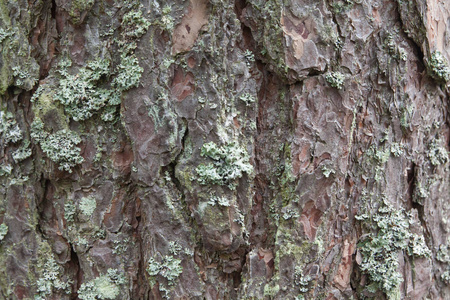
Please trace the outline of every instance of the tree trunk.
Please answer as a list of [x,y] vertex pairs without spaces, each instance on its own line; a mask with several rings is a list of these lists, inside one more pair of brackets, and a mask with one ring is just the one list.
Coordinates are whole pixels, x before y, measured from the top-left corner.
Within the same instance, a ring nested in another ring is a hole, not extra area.
[[450,216],[448,103],[450,71],[450,2],[435,0],[234,0],[147,1],[59,0],[0,0],[0,299],[450,299]]

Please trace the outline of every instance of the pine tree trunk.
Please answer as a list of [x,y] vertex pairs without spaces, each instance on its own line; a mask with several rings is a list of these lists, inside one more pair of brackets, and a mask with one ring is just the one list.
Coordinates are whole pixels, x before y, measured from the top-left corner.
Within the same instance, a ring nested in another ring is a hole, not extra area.
[[191,0],[187,1],[81,0],[0,0],[0,299],[450,299],[450,208],[448,103],[450,72],[450,2],[435,0]]

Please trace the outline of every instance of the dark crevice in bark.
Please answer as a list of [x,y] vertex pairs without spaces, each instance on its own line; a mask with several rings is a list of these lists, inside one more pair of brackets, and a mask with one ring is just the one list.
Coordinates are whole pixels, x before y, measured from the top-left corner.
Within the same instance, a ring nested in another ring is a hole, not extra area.
[[189,134],[188,123],[187,119],[182,118],[183,123],[186,128],[183,135],[181,139],[181,149],[177,156],[175,157],[169,165],[162,167],[161,172],[162,178],[166,172],[170,175],[171,180],[181,195],[181,202],[185,208],[186,215],[184,220],[188,221],[190,218],[188,211],[187,205],[185,199],[184,187],[183,186],[176,176],[176,168],[178,163],[184,152],[186,140]]
[[407,172],[408,194],[407,192],[408,200],[411,204],[411,207],[414,207],[414,192],[416,184],[415,175],[416,177],[416,166],[414,162],[413,162]]
[[[332,2],[333,1],[328,1],[327,4],[328,4],[327,7],[330,12],[331,13],[333,22],[337,25],[336,26],[338,34],[338,38],[341,39],[343,37],[341,28],[340,27],[339,23],[336,16],[336,13],[333,13],[333,7],[331,6]],[[335,52],[339,55],[336,57],[340,59],[341,53],[341,48],[338,48]],[[342,39],[342,46],[344,43],[344,41]]]
[[408,201],[410,204],[411,208],[417,210],[419,220],[422,227],[424,231],[424,235],[425,241],[430,250],[432,244],[430,240],[431,234],[428,229],[427,223],[424,217],[424,205],[417,202],[414,198],[414,193],[416,189],[417,175],[417,168],[415,163],[413,162],[411,166],[407,172],[408,192],[407,197],[408,195]]
[[45,220],[44,209],[47,195],[50,182],[50,180],[42,178],[41,179],[43,190],[42,196],[38,199],[38,201],[36,204],[37,213],[39,217],[39,219],[36,225],[36,230],[40,235],[43,239],[47,239],[44,231],[42,227],[42,223],[46,221]]
[[56,7],[57,9],[56,1],[54,0],[52,0],[51,11],[51,17],[52,19],[56,19]]
[[[255,176],[253,181],[254,185],[254,194],[251,205],[251,208],[248,215],[250,219],[249,226],[249,246],[245,248],[245,252],[241,257],[241,263],[242,267],[238,272],[233,272],[233,285],[236,290],[242,285],[243,274],[251,272],[248,268],[247,259],[249,253],[258,248],[275,250],[275,240],[276,228],[270,218],[269,212],[270,200],[276,192],[271,186],[271,184],[277,185],[271,179],[271,174],[267,174],[267,170],[272,168],[267,164],[278,163],[283,164],[285,157],[279,153],[282,157],[267,156],[265,150],[267,143],[271,143],[271,133],[278,127],[291,130],[293,117],[289,112],[291,101],[286,101],[286,98],[280,99],[279,93],[283,88],[288,94],[290,86],[274,72],[270,71],[269,64],[256,57],[253,67],[261,72],[260,85],[257,95],[256,133],[254,139],[254,162]],[[248,3],[244,0],[235,0],[235,12],[241,24],[242,36],[242,49],[248,49],[255,53],[261,53],[257,50],[258,45],[252,33],[252,29],[245,24],[242,19],[242,14]],[[284,109],[276,105],[276,111],[286,114],[286,121],[274,124],[269,119],[269,111],[274,108],[273,99],[275,96],[283,105]],[[311,69],[310,75],[313,76],[321,73]],[[287,135],[281,138],[280,144],[285,144]],[[283,111],[287,108],[289,111]]]
[[410,38],[405,34],[405,36],[411,47],[413,48],[414,54],[417,57],[419,64],[417,65],[418,69],[419,72],[423,72],[425,70],[424,53],[423,53],[421,48],[415,41]]
[[424,54],[419,44],[406,33],[406,29],[402,18],[400,13],[400,9],[399,5],[397,1],[394,1],[397,5],[395,13],[396,14],[395,18],[400,22],[400,28],[402,29],[402,33],[405,40],[409,42],[409,44],[413,49],[415,55],[418,59],[418,61],[422,64],[418,65],[418,71],[421,72],[425,69]]
[[74,287],[73,292],[70,299],[74,300],[78,299],[78,290],[81,285],[82,277],[82,270],[80,265],[78,256],[72,244],[70,244],[70,249],[71,251],[69,267],[70,270],[74,271],[76,280],[76,284]]
[[[328,69],[328,65],[324,70],[325,71],[321,71],[317,69],[309,69],[308,74],[308,75],[306,76],[311,77],[322,75],[326,73]],[[295,83],[297,83],[301,82],[299,81],[297,82]]]
[[133,287],[132,289],[132,293],[137,291],[137,295],[134,295],[134,297],[141,298],[144,293],[143,291],[145,286],[147,285],[146,280],[147,282],[146,277],[145,272],[146,274],[145,259],[144,261],[145,256],[144,253],[142,235],[140,234],[141,226],[141,217],[139,216],[140,217],[136,217],[138,224],[136,228],[136,230],[139,234],[136,235],[137,242],[137,246],[139,249],[138,270],[136,272],[137,281],[136,284],[140,287]]

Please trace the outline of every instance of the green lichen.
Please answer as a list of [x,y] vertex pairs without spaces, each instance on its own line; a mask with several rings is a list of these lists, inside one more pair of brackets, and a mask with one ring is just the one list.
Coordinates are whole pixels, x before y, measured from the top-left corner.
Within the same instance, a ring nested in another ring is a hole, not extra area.
[[4,28],[0,28],[0,44],[6,39],[11,37],[15,34],[14,33],[13,31],[9,29],[5,30]]
[[59,86],[54,98],[64,105],[65,111],[76,121],[80,121],[88,119],[104,107],[108,105],[113,106],[120,104],[120,93],[112,89],[100,88],[101,79],[107,79],[110,73],[109,69],[110,61],[103,59],[98,59],[87,63],[87,66],[80,69],[76,75],[71,75],[66,68],[61,68],[59,71],[62,76],[59,82]]
[[5,144],[9,143],[10,142],[15,143],[21,140],[23,136],[21,131],[12,113],[8,112],[0,111],[0,133],[3,140]]
[[87,216],[91,216],[94,212],[96,208],[96,199],[92,197],[83,197],[80,201],[79,208],[84,215]]
[[0,164],[0,176],[7,176],[11,174],[12,170],[12,166],[4,163]]
[[151,23],[147,19],[142,16],[142,11],[138,10],[132,10],[123,16],[121,27],[122,26],[124,30],[123,33],[126,38],[140,38],[148,29]]
[[331,3],[331,5],[332,9],[335,14],[340,14],[349,10],[353,7],[354,3],[352,0],[333,0]]
[[174,20],[172,16],[170,14],[172,10],[171,6],[169,5],[165,5],[162,10],[163,16],[161,17],[160,22],[163,28],[168,31],[171,32],[173,31],[175,25],[174,24]]
[[449,245],[440,245],[436,255],[436,259],[441,262],[444,263],[450,263],[450,249]]
[[42,300],[50,298],[49,296],[54,292],[54,290],[62,291],[67,293],[71,293],[71,282],[62,279],[62,268],[56,262],[53,257],[49,257],[45,261],[39,268],[42,272],[36,282],[37,288],[37,294],[34,299],[37,300]]
[[93,280],[86,283],[82,283],[78,291],[78,295],[79,299],[86,300],[111,299],[115,299],[119,296],[120,292],[119,286],[125,283],[125,277],[118,270],[114,269],[108,269],[107,274],[98,277]]
[[445,284],[449,284],[450,282],[450,270],[448,270],[444,272],[441,275],[441,279]]
[[249,68],[255,61],[255,57],[253,52],[248,49],[246,49],[244,53],[244,58],[246,59],[246,63]]
[[113,240],[114,247],[113,245],[112,251],[114,254],[118,254],[120,255],[126,253],[130,244],[130,242],[129,238],[121,238],[117,240]]
[[392,143],[391,146],[391,152],[395,157],[399,157],[403,155],[404,151],[404,146],[402,144],[396,143]]
[[406,50],[396,44],[394,35],[390,33],[388,33],[385,39],[384,44],[385,48],[389,54],[391,54],[395,59],[399,59],[402,61],[406,61],[408,55]]
[[302,268],[300,266],[296,266],[295,268],[294,275],[294,282],[299,288],[301,293],[306,293],[309,291],[309,287],[310,283],[312,280],[311,276],[307,275],[304,275]]
[[18,163],[28,158],[32,155],[32,151],[30,147],[30,141],[28,140],[24,140],[20,148],[17,149],[12,155],[15,162]]
[[327,179],[331,174],[335,174],[335,170],[330,167],[332,166],[327,165],[323,165],[321,169],[322,169],[323,176],[324,175]]
[[250,106],[254,103],[256,102],[256,98],[252,95],[249,93],[244,93],[238,98],[241,100],[244,102],[245,102],[246,106]]
[[213,205],[217,205],[225,207],[227,207],[231,206],[231,200],[226,197],[221,197],[213,196],[209,199],[208,204]]
[[264,296],[267,297],[273,297],[280,291],[280,287],[279,284],[269,284],[271,283],[264,285]]
[[59,165],[58,169],[67,171],[71,173],[72,172],[72,168],[84,161],[83,157],[80,154],[80,148],[75,146],[81,142],[81,138],[76,133],[66,129],[61,130],[55,133],[50,134],[44,130],[44,125],[40,119],[36,119],[31,126],[31,135],[34,140],[39,143],[43,152],[53,161]]
[[342,73],[338,72],[329,72],[325,77],[326,81],[333,87],[338,89],[342,89],[344,84],[345,77]]
[[390,299],[395,298],[398,293],[398,288],[403,279],[402,275],[398,272],[399,264],[399,253],[402,251],[411,256],[418,257],[429,257],[431,252],[426,245],[423,236],[411,233],[409,226],[412,222],[410,217],[402,210],[397,210],[384,199],[382,204],[375,215],[371,216],[364,214],[355,217],[357,219],[363,221],[365,225],[374,224],[370,228],[377,232],[371,232],[357,245],[362,257],[360,268],[363,272],[368,274],[371,282],[367,287],[368,291],[373,292],[381,290],[387,294]]
[[26,66],[15,66],[10,69],[12,69],[12,73],[15,78],[15,80],[14,85],[22,88],[27,89],[27,86],[33,86],[37,82],[37,78],[31,75],[29,70],[32,70],[33,66],[29,65],[24,65]]
[[393,34],[388,33],[386,37],[384,42],[385,46],[389,53],[394,54],[396,49],[396,45]]
[[2,241],[6,235],[8,231],[8,226],[4,223],[3,222],[0,226],[0,241]]
[[178,255],[183,249],[183,248],[178,242],[174,241],[170,241],[169,244],[169,253],[173,254],[174,255]]
[[231,189],[235,189],[237,185],[236,180],[242,177],[244,173],[251,174],[253,169],[249,162],[249,157],[246,150],[235,143],[229,143],[223,146],[219,146],[213,142],[210,142],[203,145],[201,151],[201,156],[209,158],[213,162],[206,164],[201,164],[195,169],[198,175],[197,180],[200,184],[205,185],[211,184],[226,185]]
[[136,56],[132,55],[122,55],[120,65],[118,66],[118,70],[119,74],[117,76],[113,81],[113,85],[117,87],[119,90],[124,91],[128,90],[133,87],[137,87],[140,81],[143,72],[143,68],[139,66],[139,62]]
[[428,157],[433,165],[436,166],[447,163],[449,160],[448,153],[447,149],[443,146],[443,142],[439,139],[435,140],[433,140],[430,144],[428,154],[427,152]]
[[300,215],[297,208],[290,206],[286,207],[283,207],[282,212],[283,210],[283,214],[282,216],[284,220],[294,219],[298,219],[300,216]]
[[167,279],[169,285],[173,285],[175,280],[181,275],[183,269],[181,265],[181,259],[178,259],[172,256],[168,256],[166,255],[160,262],[153,257],[149,259],[147,269],[147,273],[151,276],[161,276]]
[[41,141],[40,145],[43,152],[47,154],[50,159],[59,165],[59,169],[67,171],[72,173],[72,168],[84,161],[80,154],[80,148],[75,146],[81,142],[80,137],[74,132],[64,129],[53,134],[49,134],[46,140]]
[[65,218],[67,222],[72,222],[74,221],[74,217],[76,212],[76,208],[73,202],[69,201],[64,204],[64,218]]
[[75,0],[70,2],[70,7],[68,11],[72,21],[75,24],[79,24],[81,20],[81,17],[82,13],[91,9],[95,2],[94,0]]
[[447,59],[443,56],[441,52],[437,51],[435,51],[431,56],[431,57],[428,62],[429,71],[431,76],[435,79],[439,81],[447,82],[450,78],[450,68],[449,68]]

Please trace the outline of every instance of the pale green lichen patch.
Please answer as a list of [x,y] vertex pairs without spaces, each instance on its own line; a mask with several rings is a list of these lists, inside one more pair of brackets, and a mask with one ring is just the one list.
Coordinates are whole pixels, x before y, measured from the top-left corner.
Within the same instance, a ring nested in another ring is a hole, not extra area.
[[403,155],[404,151],[404,146],[402,144],[396,143],[392,143],[391,146],[391,152],[395,157],[399,157]]
[[0,226],[0,241],[3,240],[6,235],[8,231],[8,226],[4,223],[3,222]]
[[10,29],[6,30],[4,28],[0,28],[0,44],[7,38],[12,37],[14,34],[15,33],[11,30]]
[[301,293],[307,293],[309,290],[309,286],[312,280],[311,276],[307,275],[304,275],[302,268],[298,266],[295,267],[294,276],[294,283],[298,286]]
[[284,220],[294,219],[298,219],[300,216],[300,215],[297,208],[296,208],[291,205],[287,206],[282,208],[283,215],[282,216]]
[[227,207],[231,206],[231,203],[232,201],[226,197],[223,197],[213,196],[209,199],[208,204],[215,206],[214,205],[224,206],[222,207]]
[[436,255],[436,259],[441,262],[446,263],[450,263],[450,249],[449,245],[440,245]]
[[280,291],[280,287],[279,284],[275,284],[274,281],[271,281],[271,282],[265,285],[264,288],[264,296],[267,297],[273,297]]
[[86,283],[82,283],[78,291],[78,295],[79,299],[86,300],[111,299],[115,299],[119,296],[120,292],[119,286],[125,283],[125,277],[118,270],[114,269],[108,269],[107,274],[98,277],[93,280]]
[[11,174],[12,170],[12,166],[8,164],[3,163],[1,164],[0,165],[0,176],[5,176],[5,175],[7,176]]
[[447,82],[450,78],[450,70],[447,59],[443,56],[441,52],[437,51],[435,51],[431,56],[428,63],[429,70],[432,77],[439,81],[442,81]]
[[67,201],[64,205],[64,218],[65,218],[67,222],[72,222],[74,221],[74,217],[76,213],[76,208],[72,201],[68,202]]
[[142,16],[142,11],[138,10],[132,10],[124,15],[122,20],[122,24],[121,24],[124,29],[123,33],[125,37],[130,38],[140,38],[148,29],[151,23],[147,19]]
[[0,133],[3,140],[5,144],[6,144],[10,142],[15,143],[21,140],[22,138],[22,133],[12,113],[8,112],[0,111]]
[[160,20],[161,27],[170,32],[172,32],[175,26],[175,23],[173,18],[170,14],[172,10],[171,6],[169,5],[165,5],[162,10],[163,15],[162,16]]
[[353,7],[354,3],[354,1],[350,0],[335,0],[331,2],[331,6],[335,14],[340,14],[349,10]]
[[447,163],[449,160],[448,153],[447,149],[443,146],[443,142],[439,139],[435,140],[430,144],[428,154],[427,152],[428,157],[433,165],[436,166]]
[[69,14],[73,23],[75,24],[79,24],[81,22],[82,18],[81,17],[83,13],[91,9],[95,2],[94,0],[75,0],[70,2],[70,7],[68,11]]
[[342,73],[338,72],[329,72],[325,77],[326,81],[333,87],[338,89],[342,89],[344,84],[345,77]]
[[80,201],[79,208],[83,214],[87,216],[91,216],[94,212],[96,208],[96,199],[92,197],[83,197]]
[[[103,59],[98,59],[88,63],[86,67],[81,68],[76,75],[71,75],[66,68],[61,68],[59,72],[62,76],[59,82],[59,87],[57,92],[53,97],[64,105],[65,111],[76,121],[86,120],[92,116],[102,108],[108,105],[115,105],[120,104],[120,94],[113,89],[101,88],[100,83],[103,78],[107,79],[110,73],[109,69],[110,61]],[[71,65],[69,63],[65,65]]]
[[161,276],[167,279],[169,285],[173,285],[175,280],[180,276],[183,270],[181,264],[181,260],[171,256],[166,255],[162,260],[157,260],[152,257],[148,260],[147,273],[151,276]]
[[253,52],[248,49],[246,49],[244,53],[244,57],[246,61],[247,66],[250,67],[255,61],[255,57]]
[[335,174],[336,173],[334,169],[333,169],[328,165],[324,165],[321,167],[323,175],[327,178],[332,174]]
[[37,279],[37,289],[38,295],[35,296],[34,300],[40,300],[49,299],[49,297],[53,292],[55,290],[62,291],[67,293],[71,293],[71,282],[69,281],[62,280],[61,272],[62,268],[56,262],[53,257],[49,257],[43,264],[40,268],[42,271],[41,277]]
[[20,162],[28,158],[32,155],[32,151],[30,147],[30,141],[28,140],[24,140],[20,148],[19,148],[12,154],[13,158],[16,163]]
[[441,280],[447,284],[449,284],[450,282],[450,270],[448,270],[444,272],[441,275]]
[[72,168],[84,161],[83,157],[80,154],[80,148],[75,146],[81,142],[81,139],[75,132],[65,129],[58,131],[55,133],[49,133],[44,130],[44,125],[40,119],[36,119],[31,126],[31,135],[34,140],[39,143],[43,152],[53,161],[59,165],[59,169],[72,172]]
[[122,55],[121,59],[121,63],[118,67],[119,74],[115,79],[114,77],[113,83],[119,90],[124,91],[128,90],[133,87],[137,87],[140,81],[141,76],[143,72],[143,68],[139,66],[139,62],[135,55]]
[[209,158],[213,162],[206,164],[201,164],[195,169],[198,175],[197,179],[200,184],[205,185],[211,184],[226,185],[231,189],[235,189],[237,185],[236,180],[242,177],[244,173],[249,174],[253,172],[253,168],[249,161],[249,157],[246,150],[235,143],[229,143],[223,146],[219,146],[213,142],[210,142],[203,145],[201,151],[201,156]]
[[244,93],[238,98],[241,100],[247,105],[245,106],[250,106],[254,103],[256,102],[256,98],[252,95],[249,93]]
[[414,257],[429,257],[431,253],[424,241],[423,236],[411,233],[410,228],[412,221],[411,217],[402,210],[397,210],[384,199],[383,202],[375,215],[371,216],[364,214],[355,217],[357,219],[363,221],[365,225],[373,224],[371,229],[377,231],[368,234],[358,245],[358,250],[362,257],[360,268],[363,272],[368,274],[371,282],[367,287],[368,292],[374,292],[378,290],[382,290],[391,298],[398,293],[398,288],[403,279],[402,275],[398,272],[399,264],[399,254],[402,250],[407,254]]

